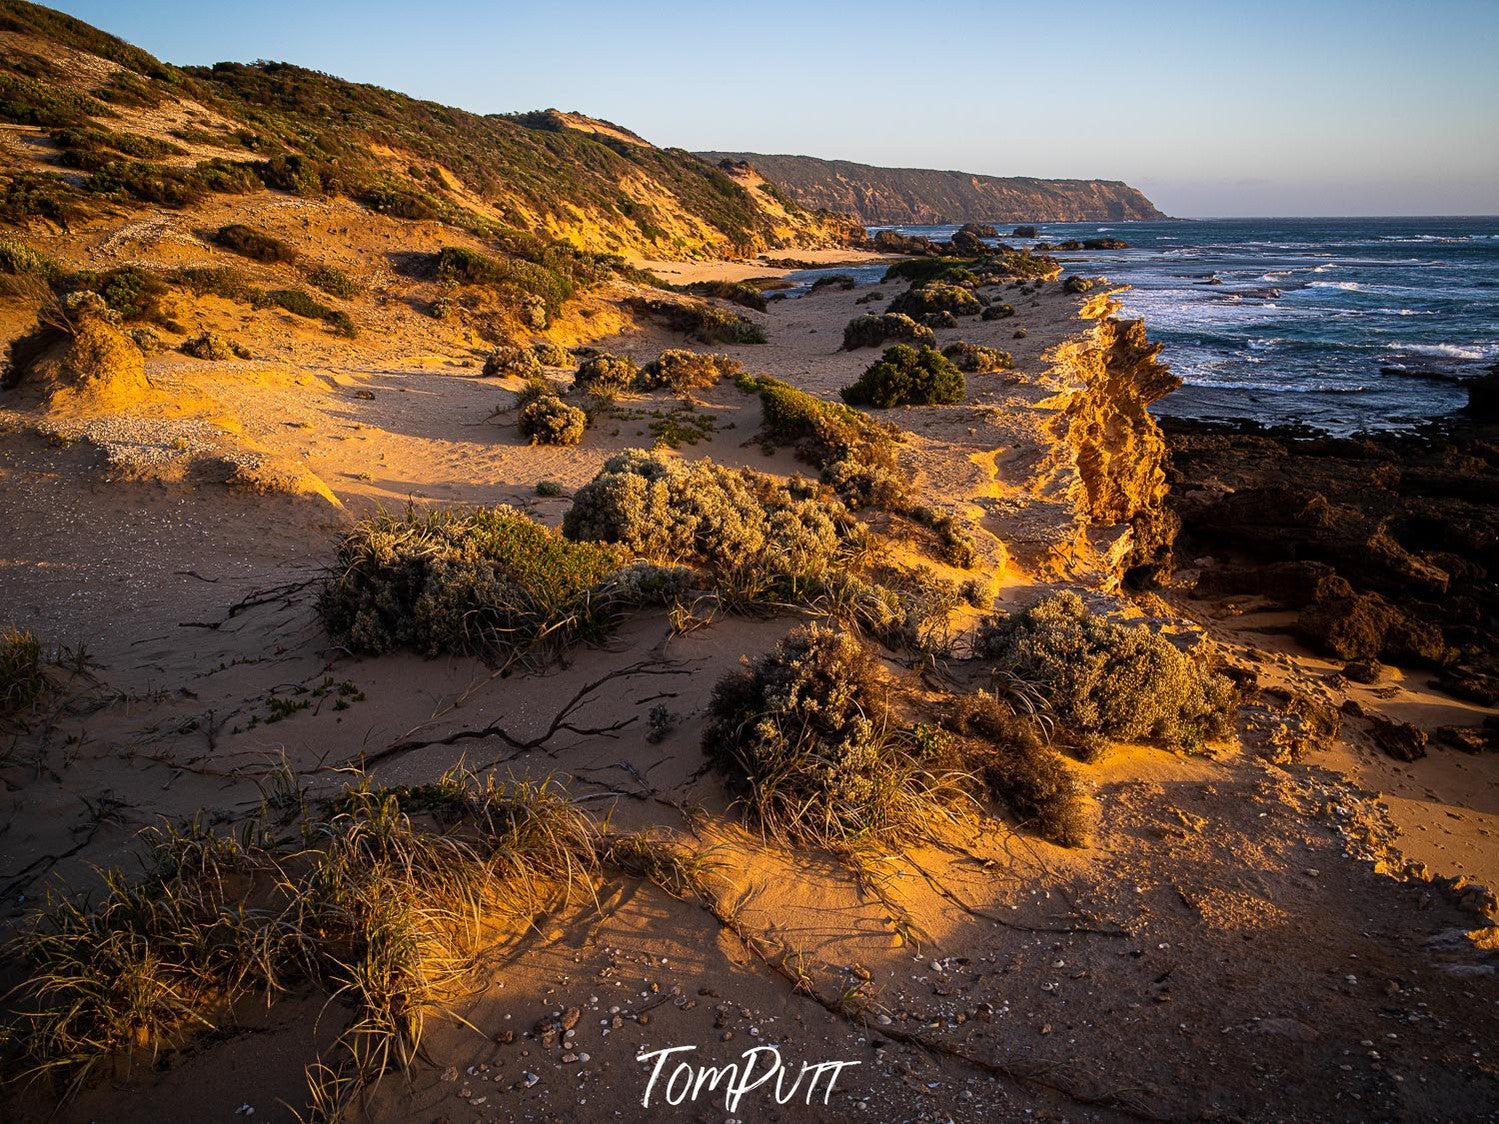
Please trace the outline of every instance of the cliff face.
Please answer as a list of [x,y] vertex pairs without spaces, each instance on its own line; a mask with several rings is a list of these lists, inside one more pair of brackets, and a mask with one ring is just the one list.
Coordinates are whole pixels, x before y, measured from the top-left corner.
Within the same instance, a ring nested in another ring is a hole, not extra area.
[[852,212],[868,225],[983,222],[1112,221],[1165,219],[1164,215],[1141,192],[1117,180],[1053,180],[1022,177],[994,177],[955,171],[887,168],[801,156],[710,152],[698,154],[708,160],[746,161],[803,207]]

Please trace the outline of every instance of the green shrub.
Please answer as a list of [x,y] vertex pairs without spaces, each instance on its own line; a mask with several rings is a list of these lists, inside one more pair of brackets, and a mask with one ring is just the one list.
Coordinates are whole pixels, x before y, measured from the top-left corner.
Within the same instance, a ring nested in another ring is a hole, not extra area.
[[845,326],[842,346],[845,351],[865,347],[880,346],[891,340],[896,340],[928,345],[935,344],[935,338],[930,328],[920,325],[909,316],[899,313],[887,314],[866,314],[854,318]]
[[483,371],[484,377],[516,377],[524,379],[533,379],[540,378],[542,374],[542,366],[535,353],[531,348],[520,345],[508,344],[497,347],[490,352],[485,361]]
[[665,387],[680,393],[713,386],[725,377],[736,377],[744,372],[742,366],[730,357],[722,354],[705,354],[682,349],[667,349],[643,368],[636,379],[636,389],[650,389]]
[[761,290],[754,285],[744,282],[712,281],[702,281],[680,286],[677,290],[701,296],[719,298],[761,312],[767,311],[767,302]]
[[0,716],[12,715],[30,706],[43,694],[46,682],[42,668],[41,645],[31,632],[8,626],[0,630]]
[[627,303],[635,310],[659,320],[672,329],[704,343],[747,344],[764,344],[767,338],[762,326],[729,310],[704,303],[692,304],[656,299],[634,298]]
[[333,334],[342,338],[352,339],[358,335],[357,326],[348,313],[341,310],[334,310],[327,313],[323,318],[326,328]]
[[1042,740],[1033,724],[1014,715],[989,694],[977,693],[944,703],[939,726],[960,739],[953,748],[952,764],[979,779],[988,796],[1007,805],[1022,825],[1059,846],[1079,846],[1087,842],[1088,828],[1085,806],[1077,782],[1060,754]]
[[581,391],[607,397],[628,393],[634,388],[640,370],[631,358],[605,353],[588,357],[580,365],[574,377],[574,386]]
[[1014,365],[1013,357],[1010,353],[997,349],[964,341],[959,341],[944,347],[941,353],[961,371],[972,373],[990,373],[1012,369]]
[[809,292],[816,293],[826,289],[836,289],[840,291],[850,291],[856,287],[856,282],[854,278],[845,274],[835,274],[817,278],[810,287]]
[[966,288],[943,282],[931,282],[914,287],[894,299],[886,310],[891,313],[903,313],[917,319],[932,313],[948,312],[956,316],[979,315],[982,310],[982,305],[976,296]]
[[866,370],[859,380],[840,392],[846,403],[877,408],[890,408],[905,404],[931,405],[962,402],[966,386],[962,372],[933,348],[923,346],[920,350],[904,345],[898,345],[887,350],[880,361]]
[[238,358],[243,359],[251,358],[249,350],[237,342],[226,338],[212,331],[207,331],[184,342],[179,349],[186,355],[203,360],[222,361]]
[[813,587],[864,533],[840,502],[796,492],[768,476],[743,469],[735,470],[704,460],[689,464],[658,454],[632,450],[611,458],[592,481],[578,490],[562,525],[569,539],[616,544],[637,557],[690,566],[711,573],[722,594],[731,601],[745,603],[771,598],[794,599]]
[[919,318],[923,326],[934,330],[955,329],[959,327],[959,322],[956,316],[951,312],[945,310],[938,312],[929,312]]
[[930,838],[937,825],[951,814],[960,793],[952,776],[930,770],[921,759],[917,741],[896,728],[889,701],[890,689],[880,662],[851,635],[812,625],[798,628],[746,670],[725,677],[714,687],[702,746],[712,766],[724,776],[754,825],[768,835],[793,842],[844,848],[857,843],[898,843]]
[[334,310],[318,301],[303,290],[273,290],[266,293],[266,298],[273,304],[297,316],[310,319],[325,319],[331,316]]
[[48,279],[57,276],[60,270],[58,264],[51,258],[26,244],[7,238],[0,238],[0,272],[10,275],[24,276],[28,275]]
[[899,280],[905,280],[917,285],[942,279],[954,270],[969,264],[966,258],[949,257],[925,257],[909,259],[889,265],[883,277],[882,283],[888,283]]
[[937,539],[937,557],[950,564],[962,568],[970,568],[978,559],[977,544],[959,520],[951,514],[923,505],[911,508],[907,513],[913,520],[935,532]]
[[405,647],[430,656],[442,653],[470,654],[493,660],[544,661],[578,641],[602,639],[612,629],[623,602],[611,592],[610,580],[620,566],[614,551],[596,544],[573,542],[511,507],[408,514],[402,519],[383,514],[360,524],[341,539],[333,569],[319,601],[320,614],[334,642],[352,651],[378,654]]
[[236,269],[225,267],[192,267],[178,270],[169,275],[171,282],[182,287],[199,296],[211,295],[260,307],[266,303],[265,293],[247,282],[243,274]]
[[110,131],[92,127],[67,127],[53,130],[50,138],[63,149],[60,161],[64,166],[91,172],[96,171],[123,157],[147,160],[154,160],[166,156],[184,155],[184,150],[174,144],[145,135]]
[[49,128],[86,124],[92,115],[105,115],[109,112],[105,106],[92,98],[74,91],[59,82],[38,80],[11,73],[0,72],[0,119],[16,124]]
[[66,232],[69,228],[69,219],[75,216],[76,202],[81,196],[80,192],[59,176],[19,173],[11,175],[0,198],[0,220],[21,226],[35,218],[43,219],[56,225]]
[[539,363],[544,367],[559,368],[567,368],[573,366],[573,356],[569,350],[550,340],[543,340],[532,343],[532,349]]
[[540,394],[519,408],[518,422],[521,433],[529,438],[532,444],[560,445],[567,446],[580,444],[587,426],[587,416],[583,410],[565,403],[553,392]]
[[1077,731],[1130,739],[1154,739],[1170,745],[1192,745],[1230,730],[1236,701],[1230,680],[1209,670],[1200,654],[1186,654],[1165,638],[1142,626],[1126,626],[1089,611],[1077,593],[1068,591],[1050,595],[1019,614],[987,618],[974,639],[975,655],[996,661],[1003,669],[1038,688],[1060,720]]
[[89,291],[97,294],[109,308],[125,321],[148,321],[161,322],[164,318],[162,303],[168,292],[168,285],[160,274],[135,266],[127,266],[101,274],[85,271],[74,274],[64,279],[64,287],[73,292]]
[[821,469],[821,481],[834,489],[852,507],[893,507],[902,503],[909,484],[909,475],[898,466],[892,431],[846,405],[827,402],[779,380],[768,377],[741,376],[737,384],[746,392],[759,394],[762,406],[764,439],[769,443],[794,447],[799,458]]
[[1011,304],[1000,302],[985,307],[980,318],[985,321],[992,321],[1011,317],[1015,315],[1015,310]]
[[345,299],[351,299],[359,295],[362,291],[360,284],[343,271],[331,265],[320,265],[309,270],[306,275],[308,282],[327,294]]
[[698,310],[690,331],[692,337],[704,343],[742,344],[746,345],[763,344],[767,342],[765,330],[762,326],[748,319],[721,308],[709,306]]

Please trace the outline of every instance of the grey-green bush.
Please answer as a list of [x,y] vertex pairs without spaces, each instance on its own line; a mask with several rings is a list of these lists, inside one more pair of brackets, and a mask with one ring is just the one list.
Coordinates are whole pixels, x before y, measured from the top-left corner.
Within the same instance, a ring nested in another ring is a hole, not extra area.
[[749,602],[772,596],[798,597],[822,579],[864,533],[839,500],[800,493],[766,475],[704,461],[689,463],[657,453],[631,450],[611,458],[592,481],[578,490],[562,525],[568,539],[616,544],[638,557],[693,566],[712,575],[721,593],[732,601]]
[[1077,593],[1067,591],[1047,596],[1019,614],[993,616],[981,623],[974,641],[975,655],[992,661],[1040,690],[1060,720],[1079,732],[1094,732],[1117,738],[1160,741],[1166,744],[1192,746],[1207,738],[1225,735],[1231,728],[1235,705],[1235,691],[1228,678],[1209,669],[1201,657],[1184,653],[1166,638],[1143,626],[1126,626],[1088,610]]

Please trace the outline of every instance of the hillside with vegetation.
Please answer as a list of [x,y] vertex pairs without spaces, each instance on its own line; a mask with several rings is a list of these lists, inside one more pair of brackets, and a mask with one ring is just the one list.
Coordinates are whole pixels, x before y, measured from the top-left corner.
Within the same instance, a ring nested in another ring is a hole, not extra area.
[[856,214],[866,225],[976,223],[1158,220],[1167,217],[1138,190],[1120,181],[987,176],[960,171],[876,167],[852,162],[801,156],[748,153],[703,152],[702,157],[732,165],[749,164],[784,191],[787,198],[804,207],[823,208]]
[[373,212],[408,220],[435,220],[488,238],[514,229],[563,240],[591,252],[639,252],[658,257],[745,255],[774,247],[837,244],[851,231],[848,222],[790,207],[681,150],[658,148],[619,128],[576,115],[545,111],[507,115],[479,115],[279,62],[177,68],[69,16],[18,0],[0,3],[0,120],[7,124],[0,217],[14,225],[39,220],[63,226],[128,208],[189,208],[210,196],[280,192],[306,198],[341,196]]

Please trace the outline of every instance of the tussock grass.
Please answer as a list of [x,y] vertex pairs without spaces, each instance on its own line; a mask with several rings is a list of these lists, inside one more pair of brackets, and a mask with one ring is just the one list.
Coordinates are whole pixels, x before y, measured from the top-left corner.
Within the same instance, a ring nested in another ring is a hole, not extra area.
[[724,678],[714,687],[702,746],[714,768],[723,774],[751,822],[769,837],[846,852],[870,844],[892,844],[930,839],[941,824],[960,819],[965,800],[960,776],[925,760],[919,743],[898,725],[890,704],[890,684],[877,659],[853,635],[813,624],[795,630],[747,669]]
[[43,665],[41,644],[37,637],[29,631],[7,626],[0,629],[0,716],[14,714],[31,706],[46,690],[46,680]]
[[303,816],[301,838],[282,839],[253,823],[234,836],[212,834],[200,821],[146,831],[143,877],[131,879],[118,869],[105,872],[96,902],[80,895],[53,901],[9,950],[27,974],[8,999],[15,1014],[10,1028],[28,1077],[54,1077],[68,1096],[110,1055],[145,1061],[192,1033],[232,1025],[235,1005],[258,994],[269,1002],[290,991],[322,990],[351,1012],[336,1053],[308,1069],[314,1116],[333,1120],[349,1097],[393,1068],[408,1069],[418,1057],[428,1020],[451,1015],[451,1002],[466,993],[477,953],[494,941],[523,934],[538,916],[593,894],[601,868],[596,826],[557,787],[546,781],[481,779],[461,767],[418,789],[378,789],[363,778],[328,809]]

